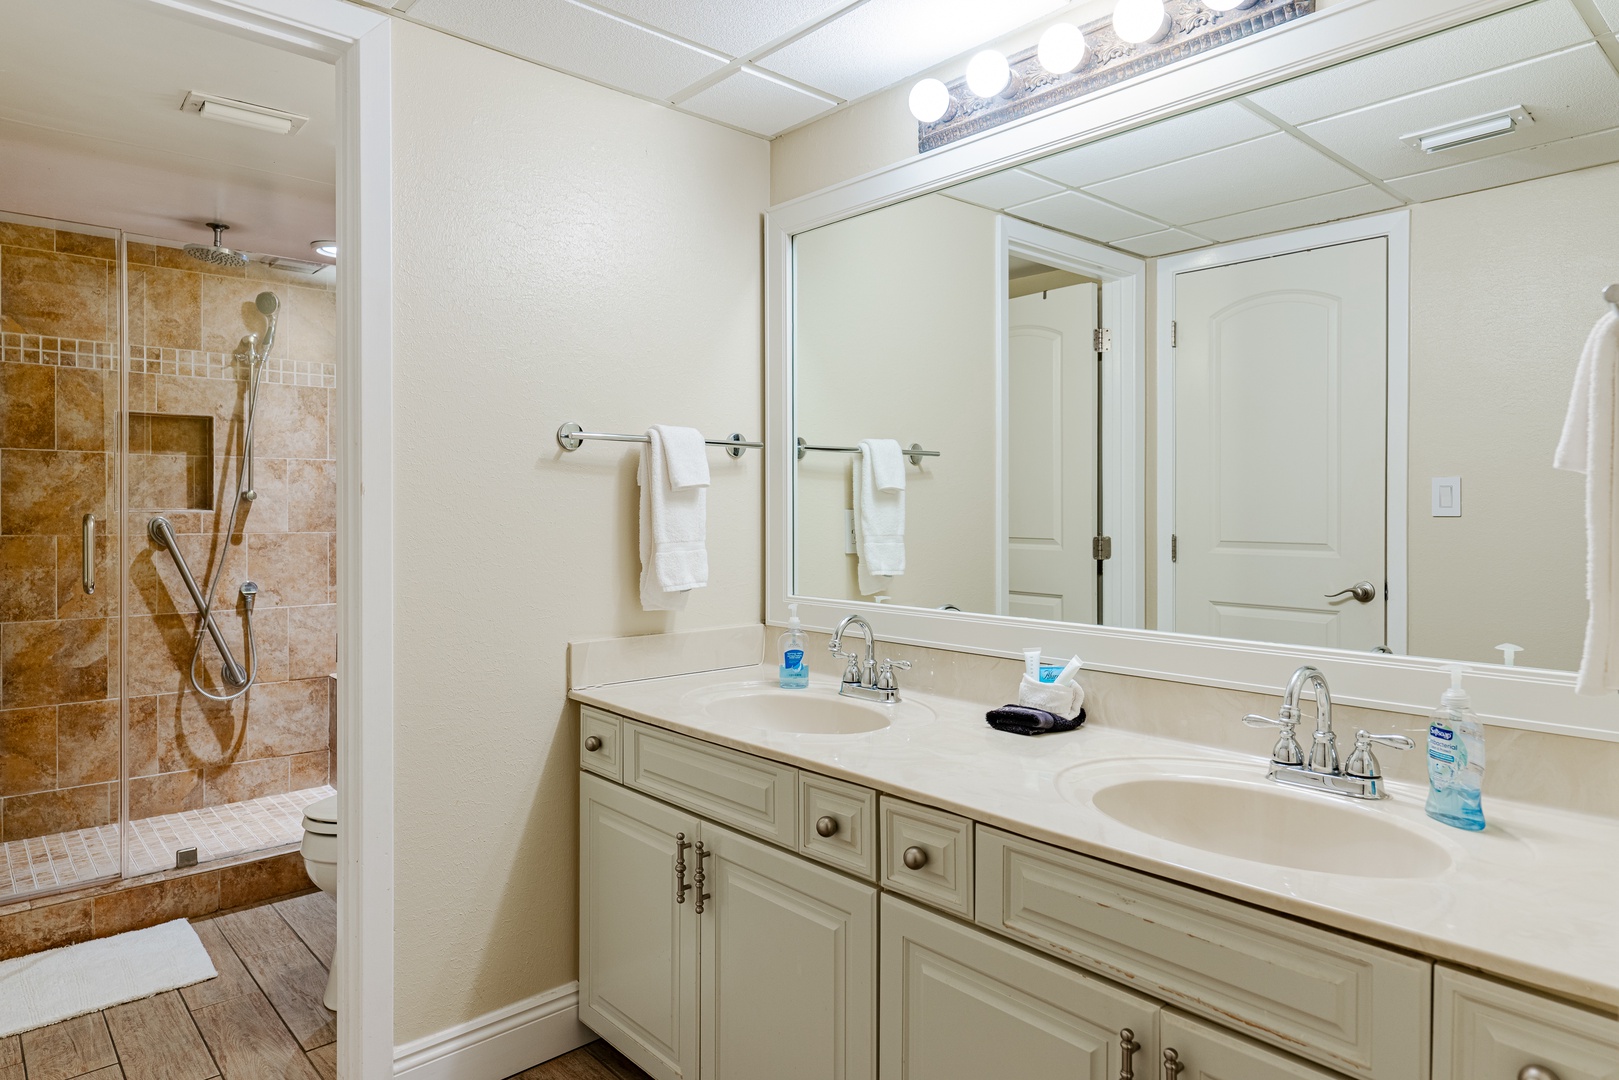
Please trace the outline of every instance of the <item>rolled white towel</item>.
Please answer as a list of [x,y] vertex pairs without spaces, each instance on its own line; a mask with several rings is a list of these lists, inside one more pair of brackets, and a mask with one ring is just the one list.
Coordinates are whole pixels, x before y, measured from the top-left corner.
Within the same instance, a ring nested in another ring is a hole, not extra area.
[[708,562],[706,552],[706,485],[675,489],[671,487],[662,431],[656,426],[647,432],[648,441],[642,452],[636,478],[640,487],[639,542],[642,567],[639,586],[643,610],[677,610],[685,607],[690,591],[708,584]]

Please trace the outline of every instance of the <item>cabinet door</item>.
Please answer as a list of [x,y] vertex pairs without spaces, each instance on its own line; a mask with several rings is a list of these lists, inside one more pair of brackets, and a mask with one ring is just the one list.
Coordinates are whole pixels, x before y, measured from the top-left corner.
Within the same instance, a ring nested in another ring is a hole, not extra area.
[[[1344,1080],[1340,1074],[1298,1060],[1250,1041],[1231,1032],[1166,1009],[1161,1017],[1160,1034],[1165,1053],[1173,1049],[1181,1068],[1178,1080]],[[1159,1076],[1164,1064],[1161,1056],[1150,1061],[1142,1075],[1152,1077]]]
[[1440,966],[1435,975],[1435,1080],[1515,1080],[1526,1067],[1535,1066],[1559,1080],[1619,1080],[1619,1021],[1492,980]]
[[[580,1019],[657,1080],[694,1080],[698,1075],[698,921],[694,896],[688,891],[684,904],[676,902],[677,833],[695,844],[700,826],[696,818],[588,774],[581,774],[580,843]],[[690,883],[696,861],[690,848],[684,854]]]
[[1130,1063],[1136,1077],[1156,1077],[1159,1006],[1151,1000],[885,894],[882,900],[881,1080],[984,1080],[1002,1076],[1033,1080],[1113,1080],[1126,1074],[1121,1034],[1127,1028],[1135,1045]]
[[877,891],[873,888],[705,821],[701,832],[706,851],[703,886],[709,894],[702,918],[702,1078],[708,1080],[873,1080],[875,1073],[875,1033]]

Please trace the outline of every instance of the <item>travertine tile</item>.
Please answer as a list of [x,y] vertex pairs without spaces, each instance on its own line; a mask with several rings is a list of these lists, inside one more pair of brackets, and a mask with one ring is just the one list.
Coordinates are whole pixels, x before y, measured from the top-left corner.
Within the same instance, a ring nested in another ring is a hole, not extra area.
[[[285,854],[243,863],[219,870],[221,884],[220,907],[225,910],[313,888],[300,852],[294,851]],[[295,826],[300,840],[302,836],[302,819],[300,814]]]
[[90,939],[92,930],[92,902],[87,899],[36,907],[0,916],[0,961]]
[[152,616],[132,616],[125,620],[128,637],[126,652],[128,667],[125,677],[126,693],[137,696],[175,693],[188,684],[183,669],[189,667],[192,643],[191,628],[195,619],[176,614]]
[[145,270],[144,327],[143,344],[164,348],[198,350],[203,348],[201,296],[203,274],[188,271],[153,267]]
[[113,803],[114,784],[106,784],[34,793],[5,799],[2,840],[10,841],[97,827],[112,822],[116,815],[116,807]]
[[175,878],[99,896],[94,899],[94,935],[99,938],[180,918],[194,918],[219,910],[219,871],[205,873]]
[[150,695],[138,697],[130,697],[127,702],[128,718],[124,752],[127,760],[128,774],[132,777],[144,777],[159,773],[157,758],[157,710],[159,698]]
[[52,789],[56,786],[57,740],[55,707],[0,711],[0,796],[14,796]]
[[260,403],[255,432],[255,444],[259,453],[273,457],[324,459],[327,451],[327,390],[318,387],[275,385],[263,385],[260,391]]
[[111,237],[94,235],[63,230],[56,230],[55,251],[79,255],[107,261],[116,260],[116,241]]
[[106,396],[108,373],[96,370],[57,367],[55,373],[54,416],[55,448],[60,450],[105,451],[109,445],[107,437],[110,419]]
[[327,749],[327,679],[323,677],[256,686],[249,694],[251,699],[246,711],[246,733],[240,757],[244,759],[281,757]]
[[258,760],[238,761],[205,771],[204,806],[212,806],[243,801],[291,791],[290,759],[285,756]]
[[288,482],[289,498],[287,532],[336,532],[336,465],[334,461],[295,459],[289,462]]
[[55,368],[34,364],[2,362],[0,366],[0,448],[53,449],[55,444]]
[[256,499],[245,505],[242,521],[238,523],[238,529],[245,533],[279,533],[288,531],[289,504],[295,496],[289,484],[289,460],[259,456],[255,464],[254,487],[258,494]]
[[[254,304],[258,294],[265,290],[261,282],[224,276],[212,268],[200,278],[201,348],[208,351],[233,353],[247,334],[257,334],[262,338],[267,328],[267,321]],[[271,357],[289,356],[289,335],[284,335],[278,328],[277,339],[272,347]]]
[[130,794],[129,813],[131,821],[200,809],[203,804],[203,779],[200,771],[182,771],[130,779]]
[[56,616],[57,560],[55,537],[46,536],[0,536],[0,622],[9,622],[52,619]]
[[0,642],[0,680],[3,684],[4,701],[10,708],[104,699],[109,692],[107,619],[88,619],[47,622],[9,623]]
[[23,327],[27,333],[78,339],[107,340],[108,310],[113,307],[107,262],[68,254],[13,249],[0,262],[0,297],[4,298],[5,314]]
[[0,244],[46,251],[55,251],[56,233],[54,229],[0,221]]
[[101,701],[65,704],[57,710],[58,787],[72,787],[117,781],[119,773],[119,703],[115,698]]
[[0,452],[0,530],[7,534],[64,535],[79,532],[84,513],[95,513],[98,518],[107,518],[107,454],[81,452],[7,449]]
[[337,652],[337,617],[335,603],[309,607],[294,607],[285,609],[288,617],[289,677],[294,679],[313,678],[330,675],[336,670]]
[[116,522],[98,520],[95,544],[95,592],[86,594],[83,587],[83,531],[55,538],[55,566],[56,616],[61,619],[101,618],[113,614],[118,593],[116,569],[117,539],[110,533]]
[[325,785],[330,782],[329,763],[329,753],[325,749],[321,751],[297,755],[290,758],[290,790],[297,790]]
[[331,290],[293,287],[283,291],[287,303],[286,329],[290,332],[290,355],[300,360],[324,363],[335,363],[337,359],[336,304],[335,292]]
[[328,563],[330,537],[322,533],[254,534],[248,537],[248,571],[260,587],[259,606],[307,606],[327,603],[330,571]]

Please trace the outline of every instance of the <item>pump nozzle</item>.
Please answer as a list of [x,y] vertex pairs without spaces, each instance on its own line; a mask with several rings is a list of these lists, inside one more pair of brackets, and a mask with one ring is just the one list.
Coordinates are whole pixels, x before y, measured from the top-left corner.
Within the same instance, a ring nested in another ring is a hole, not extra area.
[[790,629],[796,630],[801,628],[801,623],[798,614],[798,604],[792,603],[788,605],[789,611],[789,616],[788,625]]
[[1462,686],[1462,679],[1470,670],[1468,665],[1457,663],[1444,665],[1443,670],[1449,673],[1451,678],[1451,686],[1444,693],[1441,698],[1442,704],[1462,707],[1470,705],[1470,698]]

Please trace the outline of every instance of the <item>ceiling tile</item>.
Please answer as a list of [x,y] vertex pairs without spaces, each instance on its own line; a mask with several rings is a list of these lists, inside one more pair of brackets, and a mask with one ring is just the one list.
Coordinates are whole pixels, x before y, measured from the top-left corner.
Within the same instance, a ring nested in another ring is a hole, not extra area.
[[667,100],[679,90],[724,67],[728,58],[702,50],[567,0],[417,0],[410,9],[411,18],[548,66],[648,97]]
[[758,60],[760,66],[846,99],[857,98],[895,84],[1066,6],[1062,0],[897,0],[870,0],[821,28]]
[[1596,8],[1605,20],[1610,30],[1619,31],[1619,0],[1594,0]]
[[693,2],[689,0],[593,0],[598,6],[733,56],[744,56],[785,36],[795,29],[812,24],[850,5],[853,0],[742,0]]
[[1387,49],[1250,95],[1249,100],[1294,126],[1498,68],[1518,61],[1591,39],[1590,31],[1569,0],[1543,0],[1391,49]]
[[[1411,175],[1614,127],[1615,102],[1619,100],[1619,77],[1597,44],[1591,42],[1571,50],[1302,127],[1304,133],[1345,160],[1381,179]],[[1460,122],[1517,105],[1526,107],[1534,121],[1507,135],[1430,154],[1401,142],[1402,136]]]
[[768,137],[828,110],[836,105],[836,101],[786,84],[754,69],[744,67],[716,84],[681,102],[680,108]]
[[1428,201],[1619,161],[1619,128],[1538,146],[1388,181],[1390,187],[1413,200]]
[[1276,134],[1090,186],[1088,191],[1171,224],[1180,225],[1255,209],[1273,203],[1279,191],[1301,198],[1361,185],[1362,178],[1289,135]]
[[1026,169],[1072,187],[1081,187],[1277,132],[1277,128],[1235,103],[1224,103],[1158,122],[1028,164]]
[[1190,228],[1221,243],[1277,232],[1295,229],[1394,208],[1401,205],[1400,201],[1371,184],[1323,195],[1268,206],[1238,214],[1195,223]]
[[1153,258],[1207,246],[1210,240],[1176,229],[1169,229],[1114,242],[1112,246],[1122,249],[1146,258]]
[[1000,210],[1010,206],[1031,201],[1063,190],[1062,186],[1018,169],[1009,169],[949,188],[944,193],[961,200],[991,209]]
[[1014,216],[1079,236],[1105,243],[1124,237],[1136,236],[1163,229],[1161,223],[1079,193],[1065,191],[1055,195],[1011,208],[1008,212]]

